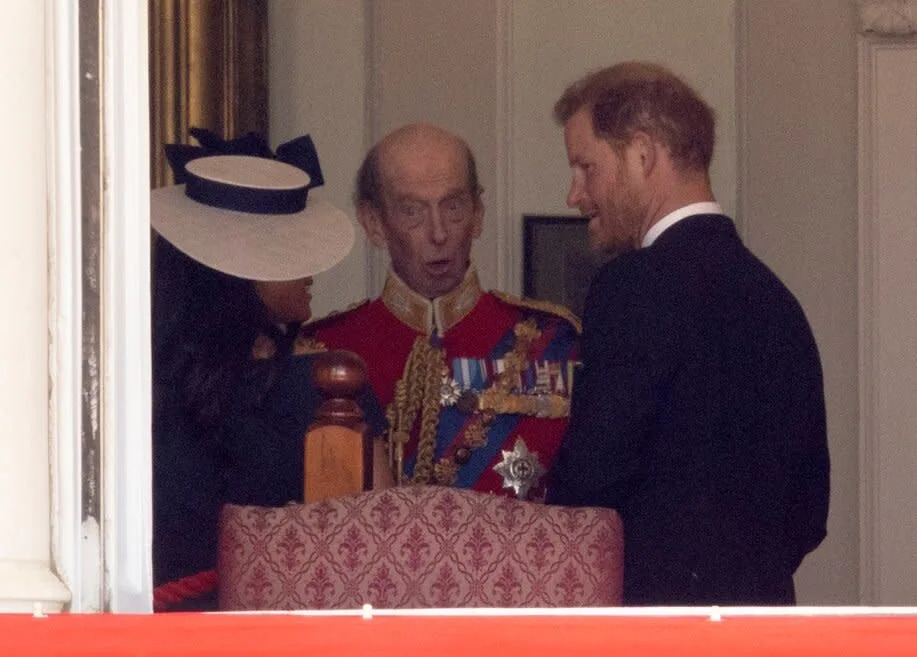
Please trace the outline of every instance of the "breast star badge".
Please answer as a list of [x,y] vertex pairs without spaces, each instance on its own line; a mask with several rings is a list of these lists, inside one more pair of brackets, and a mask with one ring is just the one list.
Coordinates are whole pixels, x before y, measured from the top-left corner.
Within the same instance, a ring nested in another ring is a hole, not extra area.
[[513,488],[518,499],[525,499],[530,489],[536,485],[544,473],[544,469],[539,461],[537,452],[530,452],[522,438],[517,438],[513,450],[501,450],[503,460],[492,469],[503,477],[503,488]]

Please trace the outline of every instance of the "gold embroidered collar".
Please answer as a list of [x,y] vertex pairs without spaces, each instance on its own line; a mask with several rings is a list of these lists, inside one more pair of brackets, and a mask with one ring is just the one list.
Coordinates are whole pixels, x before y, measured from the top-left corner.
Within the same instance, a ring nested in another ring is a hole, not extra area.
[[435,328],[440,337],[458,323],[473,309],[482,293],[475,267],[470,265],[461,283],[454,289],[448,293],[432,300],[426,299],[412,290],[395,272],[390,269],[381,297],[382,302],[403,323],[426,335],[430,335]]

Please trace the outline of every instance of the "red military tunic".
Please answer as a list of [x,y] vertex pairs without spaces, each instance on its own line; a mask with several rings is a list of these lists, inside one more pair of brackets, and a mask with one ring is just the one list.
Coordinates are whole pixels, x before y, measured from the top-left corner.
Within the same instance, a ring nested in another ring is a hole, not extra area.
[[306,325],[304,332],[329,348],[349,349],[359,354],[368,364],[370,382],[390,421],[389,440],[404,442],[403,476],[424,483],[439,483],[537,500],[543,494],[544,476],[554,459],[567,425],[579,326],[577,318],[563,307],[482,292],[473,266],[457,289],[432,301],[415,294],[395,273],[390,273],[381,297]]

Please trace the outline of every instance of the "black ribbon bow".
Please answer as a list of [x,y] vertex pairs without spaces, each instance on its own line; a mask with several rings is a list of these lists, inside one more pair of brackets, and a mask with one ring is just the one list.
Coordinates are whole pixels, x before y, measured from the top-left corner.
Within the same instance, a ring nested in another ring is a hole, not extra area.
[[306,172],[311,178],[307,190],[323,185],[324,181],[317,153],[310,135],[305,135],[279,145],[275,153],[270,148],[264,137],[255,132],[250,132],[234,139],[226,140],[213,132],[205,129],[191,127],[189,133],[199,142],[200,146],[181,144],[166,144],[164,148],[166,157],[171,167],[177,184],[185,184],[189,179],[185,168],[188,162],[201,157],[217,155],[245,155],[277,160],[294,166]]

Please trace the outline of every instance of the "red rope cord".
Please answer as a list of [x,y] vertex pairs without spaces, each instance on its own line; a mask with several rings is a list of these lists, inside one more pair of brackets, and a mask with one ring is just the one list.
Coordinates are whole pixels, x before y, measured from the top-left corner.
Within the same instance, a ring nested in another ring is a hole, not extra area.
[[216,590],[218,585],[218,575],[217,570],[203,571],[187,577],[164,583],[154,588],[153,595],[153,611],[163,611],[185,600],[199,598]]

